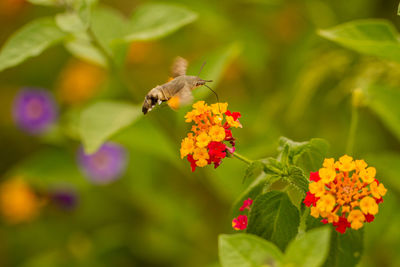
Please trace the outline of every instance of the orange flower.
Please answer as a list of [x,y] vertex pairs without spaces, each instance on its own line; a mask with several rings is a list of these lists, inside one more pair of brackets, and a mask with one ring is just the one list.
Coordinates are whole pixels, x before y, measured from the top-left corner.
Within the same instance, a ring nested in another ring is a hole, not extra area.
[[[216,103],[209,106],[203,101],[199,101],[193,104],[193,110],[189,111],[185,116],[185,122],[194,123],[191,129],[193,133],[189,133],[187,137],[182,140],[180,152],[182,158],[186,157],[191,164],[192,170],[193,171],[198,167],[203,167],[209,164],[214,164],[214,168],[220,165],[222,159],[226,157],[227,153],[233,153],[235,148],[235,138],[233,138],[230,128],[233,127],[242,127],[238,119],[241,116],[239,112],[234,112],[232,113],[227,109],[228,103]],[[225,142],[229,143],[233,147],[229,148]]]
[[38,215],[39,207],[39,200],[29,186],[21,179],[17,178],[4,182],[0,187],[0,210],[6,220],[11,223],[17,223],[29,221]]
[[337,231],[343,233],[350,227],[354,229],[358,229],[362,227],[364,222],[372,222],[379,209],[378,204],[382,202],[382,198],[387,191],[383,184],[376,179],[376,168],[368,166],[364,160],[354,160],[349,155],[344,155],[337,162],[332,158],[324,160],[323,167],[317,172],[312,172],[310,175],[309,191],[304,200],[305,205],[311,208],[311,216],[317,218],[322,216],[324,223],[331,223],[335,226]]

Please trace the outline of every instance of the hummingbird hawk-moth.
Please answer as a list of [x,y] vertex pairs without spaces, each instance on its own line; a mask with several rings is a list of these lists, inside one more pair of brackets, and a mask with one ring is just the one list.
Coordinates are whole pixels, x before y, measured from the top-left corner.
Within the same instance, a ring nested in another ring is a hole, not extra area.
[[145,98],[142,108],[142,112],[145,114],[149,111],[157,104],[161,104],[162,102],[174,100],[175,105],[179,105],[186,104],[191,102],[193,98],[192,94],[192,90],[200,86],[204,85],[208,82],[212,82],[212,80],[204,80],[196,76],[186,75],[186,72],[188,64],[187,60],[181,57],[177,57],[174,62],[171,69],[172,75],[172,80],[162,85],[158,85],[154,88],[149,91]]

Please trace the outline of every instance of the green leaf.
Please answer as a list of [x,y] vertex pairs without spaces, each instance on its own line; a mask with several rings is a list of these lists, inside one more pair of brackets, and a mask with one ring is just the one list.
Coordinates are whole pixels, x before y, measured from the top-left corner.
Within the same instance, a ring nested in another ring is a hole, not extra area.
[[[302,168],[306,173],[318,170],[321,166],[329,148],[329,144],[323,139],[318,138],[314,138],[309,141],[303,142],[296,142],[285,137],[281,137],[279,141],[279,146],[278,150],[282,153],[285,146],[288,145],[289,147],[289,164],[293,164],[298,166]],[[278,156],[282,158],[282,155]]]
[[84,148],[86,153],[93,153],[109,138],[113,135],[134,122],[141,114],[140,107],[126,103],[113,101],[109,101],[105,102],[98,102],[89,106],[82,112],[80,120],[79,129]]
[[38,55],[51,46],[61,42],[67,35],[67,33],[62,32],[57,26],[53,18],[42,18],[30,22],[24,26],[11,36],[5,44],[0,52],[0,71],[4,70],[4,69],[18,65],[27,59]]
[[299,220],[299,211],[291,202],[286,193],[276,191],[272,191],[261,195],[256,198],[250,211],[249,222],[247,232],[257,235],[273,242],[280,248],[284,250],[290,240],[294,238],[298,232]]
[[254,201],[257,197],[259,195],[263,192],[266,186],[268,186],[268,182],[270,177],[270,175],[267,176],[265,173],[261,173],[241,194],[236,200],[234,203],[232,207],[232,217],[237,217],[240,213],[239,209],[242,205],[244,200],[250,198]]
[[396,61],[400,61],[400,44],[398,36],[398,33],[393,25],[388,21],[376,19],[369,19],[367,20],[358,20],[345,23],[329,29],[318,31],[319,35],[327,39],[337,43],[345,47],[356,51],[363,54],[376,56],[382,58]]
[[36,5],[53,6],[60,5],[60,1],[58,0],[26,0],[29,2]]
[[73,38],[64,43],[65,48],[73,55],[78,58],[104,67],[108,66],[107,65],[107,60],[101,52],[95,47],[91,44],[89,37],[85,34],[79,33],[81,34],[76,34]]
[[333,231],[330,244],[330,248],[327,260],[323,266],[326,267],[356,266],[361,258],[363,247],[363,229],[356,230],[348,229],[345,234],[341,234],[335,231]]
[[400,90],[397,88],[393,88],[385,86],[373,85],[367,88],[367,104],[376,114],[400,141],[400,107],[398,104],[400,100]]
[[298,190],[303,194],[305,195],[308,190],[308,187],[309,183],[302,170],[298,167],[294,166],[290,166],[288,171],[288,175],[282,176],[283,179]]
[[64,13],[61,13],[56,15],[55,20],[59,28],[66,32],[74,33],[75,32],[80,32],[85,31],[86,27],[79,16],[76,13],[72,12],[68,12]]
[[257,161],[253,161],[247,168],[245,172],[244,179],[243,177],[243,182],[249,178],[250,178],[258,174],[262,171],[263,171],[264,165],[261,161],[259,161],[255,160]]
[[91,28],[95,37],[110,58],[111,56],[117,64],[122,64],[125,59],[125,54],[129,45],[125,42],[121,42],[121,38],[127,33],[129,25],[129,21],[124,17],[123,17],[121,13],[114,9],[103,6],[93,9],[91,16]]
[[321,167],[329,149],[329,144],[326,140],[318,138],[312,138],[308,143],[305,149],[298,153],[294,155],[293,159],[293,163],[303,169],[307,175],[312,171],[316,171]]
[[315,229],[308,232],[294,240],[289,244],[284,257],[284,262],[288,265],[302,267],[300,266],[309,267],[318,267],[322,265],[328,255],[330,238],[330,228],[326,227]]
[[222,267],[242,267],[265,266],[276,266],[281,263],[283,256],[281,251],[273,244],[263,239],[253,235],[241,233],[240,234],[228,235],[220,235],[218,243],[219,251],[219,258]]
[[262,160],[261,160],[264,164],[264,172],[268,174],[274,175],[278,175],[280,176],[283,172],[285,168],[285,166],[275,158],[270,157]]
[[139,7],[132,16],[128,33],[123,39],[128,42],[142,40],[151,40],[163,37],[196,20],[197,14],[187,8],[175,5],[157,3],[159,4],[146,4]]

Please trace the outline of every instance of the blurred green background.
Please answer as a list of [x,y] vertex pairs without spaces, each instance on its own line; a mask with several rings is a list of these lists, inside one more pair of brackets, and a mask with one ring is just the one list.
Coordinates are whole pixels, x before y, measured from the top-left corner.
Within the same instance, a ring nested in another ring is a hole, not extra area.
[[[190,127],[184,124],[183,113],[161,107],[111,138],[129,150],[129,166],[122,178],[107,186],[92,185],[80,174],[75,157],[79,142],[76,138],[72,121],[83,107],[97,99],[114,97],[140,105],[147,91],[168,79],[170,64],[178,54],[195,63],[188,71],[196,76],[200,63],[216,56],[224,55],[219,82],[212,85],[222,102],[228,102],[231,111],[241,111],[243,128],[233,130],[237,140],[237,152],[254,159],[275,155],[279,136],[286,136],[299,142],[315,137],[325,138],[331,144],[330,155],[336,158],[344,154],[350,125],[352,91],[376,82],[400,91],[400,64],[358,54],[323,39],[316,34],[317,29],[326,28],[355,19],[384,18],[400,27],[396,0],[262,0],[206,1],[175,0],[164,2],[180,4],[197,13],[197,20],[161,40],[132,43],[127,55],[123,72],[124,87],[102,68],[73,58],[62,46],[56,46],[19,66],[0,73],[0,173],[2,182],[17,176],[26,180],[39,197],[59,187],[73,189],[78,199],[75,209],[66,211],[42,202],[39,214],[28,222],[12,224],[4,217],[0,224],[0,266],[218,266],[217,234],[231,232],[231,204],[251,180],[241,183],[246,165],[233,159],[225,159],[218,169],[207,167],[192,173],[188,162],[179,158],[180,143]],[[365,226],[365,250],[360,266],[400,266],[400,215],[398,206],[400,202],[400,144],[398,136],[367,104],[360,109],[353,157],[366,159],[369,164],[377,168],[378,177],[389,191],[374,222]],[[56,131],[41,137],[32,137],[22,132],[14,125],[11,114],[12,102],[20,87],[44,87],[52,91],[60,104],[62,136]],[[34,18],[54,14],[61,9],[35,6],[20,0],[0,0],[0,44],[4,44],[9,35]],[[153,1],[115,0],[99,3],[115,8],[127,16],[140,5]],[[212,103],[217,100],[210,94],[206,101]],[[207,64],[202,75],[207,73]]]

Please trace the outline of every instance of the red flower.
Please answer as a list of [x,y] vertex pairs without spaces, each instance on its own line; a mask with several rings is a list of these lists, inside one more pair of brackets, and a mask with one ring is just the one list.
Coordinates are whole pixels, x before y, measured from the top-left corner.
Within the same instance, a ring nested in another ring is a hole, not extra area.
[[321,198],[315,196],[315,195],[309,192],[308,193],[307,191],[306,196],[303,202],[307,207],[310,207],[311,205],[316,206],[316,202]]
[[197,165],[196,164],[196,160],[194,160],[193,155],[189,154],[188,156],[187,154],[187,160],[190,162],[192,171],[193,173],[195,170]]
[[227,110],[225,113],[225,115],[230,116],[232,116],[235,121],[237,121],[241,116],[240,112],[235,112],[231,113],[231,111]]
[[248,223],[248,219],[246,215],[239,215],[238,217],[233,219],[232,222],[232,227],[236,230],[243,230],[247,228]]
[[226,145],[220,142],[217,142],[213,141],[208,144],[208,150],[209,158],[208,160],[209,164],[212,163],[214,163],[214,167],[217,168],[220,164],[222,159],[226,157]]
[[344,234],[347,228],[350,228],[351,225],[345,217],[339,217],[339,221],[337,222],[333,222],[333,226],[336,226],[335,230],[340,233],[343,234]]
[[232,133],[230,129],[225,129],[225,139],[223,140],[227,141],[234,140],[233,135],[232,137]]
[[249,199],[243,201],[243,205],[241,206],[239,210],[242,211],[244,211],[246,209],[250,210],[250,206],[252,205],[253,201],[251,198],[247,198]]
[[373,221],[375,217],[374,216],[374,215],[367,213],[369,214],[364,214],[366,222],[368,222],[368,223]]
[[318,182],[321,178],[320,178],[318,170],[317,172],[310,172],[310,176],[309,180],[312,181]]
[[375,198],[377,204],[383,203],[383,199],[381,196],[379,199]]

